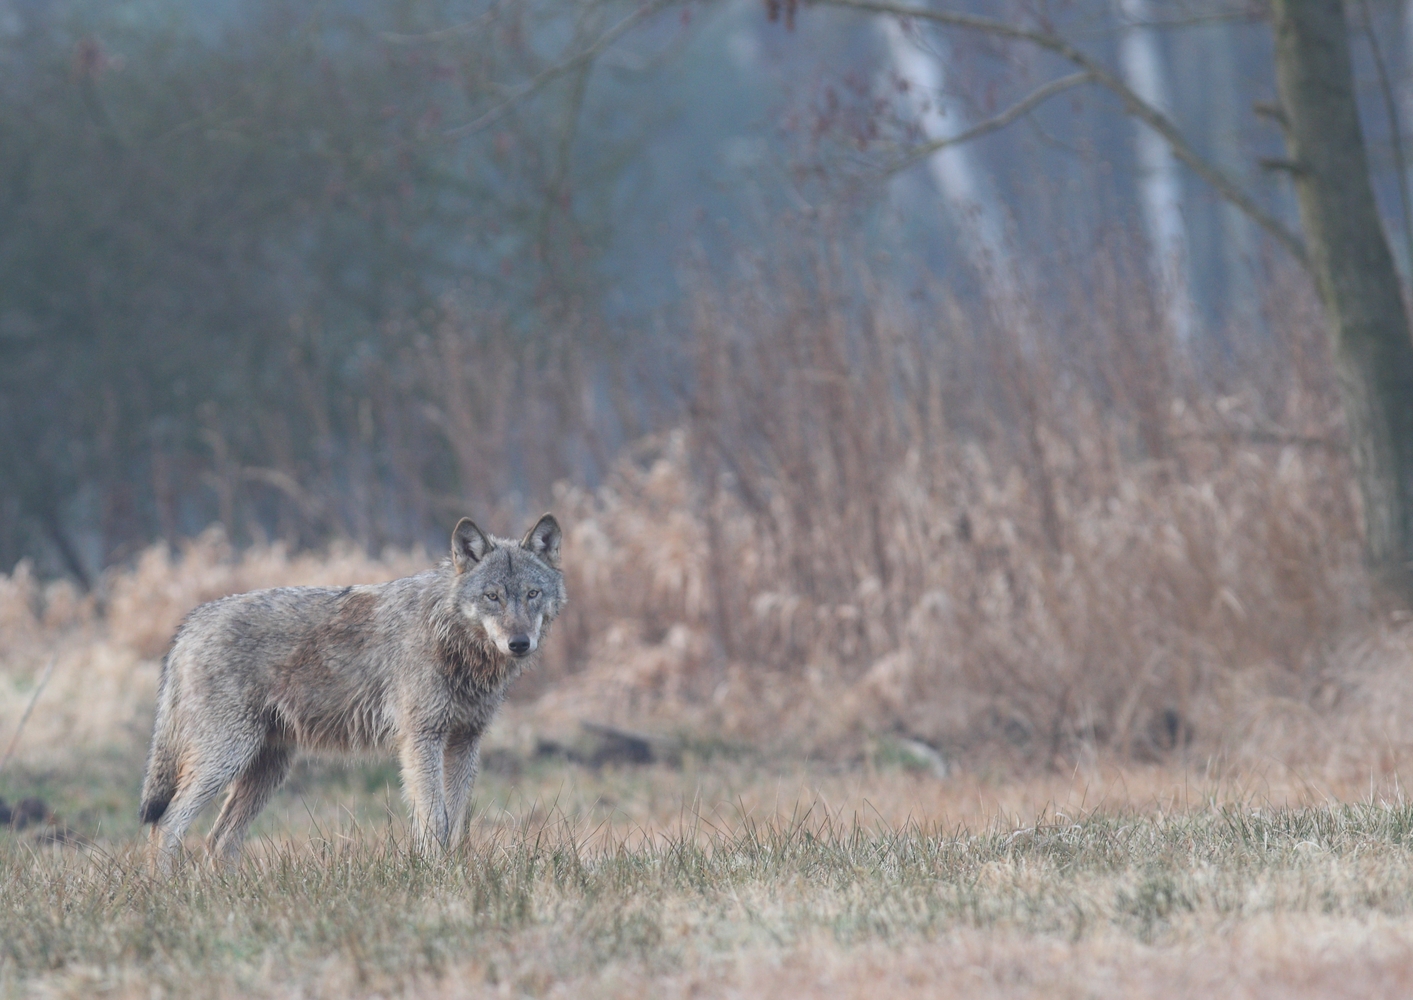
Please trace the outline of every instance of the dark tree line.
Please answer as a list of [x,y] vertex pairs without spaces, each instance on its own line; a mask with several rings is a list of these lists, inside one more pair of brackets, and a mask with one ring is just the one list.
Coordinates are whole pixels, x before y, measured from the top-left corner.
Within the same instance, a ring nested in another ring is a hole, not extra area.
[[83,580],[134,544],[191,533],[218,519],[239,536],[276,535],[304,545],[332,536],[353,536],[371,544],[417,541],[456,496],[489,500],[512,489],[540,493],[568,469],[559,456],[479,473],[459,461],[457,407],[490,414],[515,389],[445,378],[452,354],[482,375],[494,367],[508,380],[550,357],[546,330],[588,338],[602,228],[591,217],[592,192],[570,204],[565,144],[578,110],[562,88],[530,96],[488,127],[456,140],[445,133],[502,102],[506,82],[532,78],[550,59],[529,40],[562,14],[519,4],[457,31],[456,5],[431,0],[353,16],[349,6],[270,1],[218,30],[183,24],[128,24],[98,8],[77,8],[5,42],[0,75],[0,565],[46,546],[63,569]]

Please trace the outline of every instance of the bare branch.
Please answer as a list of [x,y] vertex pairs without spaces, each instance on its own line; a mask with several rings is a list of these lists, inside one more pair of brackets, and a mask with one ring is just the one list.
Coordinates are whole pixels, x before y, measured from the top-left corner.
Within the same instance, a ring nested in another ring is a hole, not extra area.
[[888,168],[885,173],[890,176],[915,164],[936,152],[951,146],[967,142],[1003,128],[1017,120],[1048,99],[1066,90],[1092,81],[1094,76],[1086,71],[1052,81],[1038,88],[1029,95],[1005,111],[954,136],[929,142],[912,151],[898,163]]
[[414,34],[408,34],[386,31],[381,33],[382,40],[390,44],[407,45],[433,43],[449,40],[481,29],[499,13],[503,3],[498,2],[477,16],[461,23],[429,32]]
[[1128,26],[1137,27],[1148,27],[1158,29],[1170,29],[1207,26],[1214,24],[1249,24],[1260,23],[1263,15],[1249,10],[1218,12],[1206,14],[1197,14],[1185,17],[1163,19],[1163,18],[1129,22]]
[[281,492],[296,504],[304,515],[312,520],[317,520],[324,515],[324,503],[302,487],[294,477],[283,471],[272,467],[263,467],[247,466],[240,470],[239,475],[246,481],[263,483]]
[[1264,209],[1220,168],[1196,152],[1173,121],[1161,110],[1143,99],[1099,62],[1063,37],[1050,31],[1028,28],[990,18],[948,11],[933,10],[885,0],[811,0],[816,3],[931,22],[951,27],[1029,43],[1060,56],[1091,75],[1093,80],[1116,95],[1124,106],[1126,112],[1149,126],[1168,142],[1176,156],[1224,198],[1242,211],[1270,234],[1302,264],[1308,266],[1308,256],[1301,237]]
[[1276,101],[1269,102],[1259,101],[1252,104],[1252,110],[1258,117],[1262,117],[1274,122],[1284,131],[1288,132],[1291,126],[1283,108]]
[[1104,27],[1080,33],[1077,37],[1094,38],[1111,36],[1115,33],[1129,28],[1151,28],[1161,30],[1208,26],[1214,24],[1248,24],[1257,23],[1262,20],[1262,15],[1254,10],[1240,9],[1239,10],[1221,11],[1170,18],[1157,18],[1134,20],[1126,20],[1117,27]]
[[471,122],[447,130],[442,134],[447,138],[460,138],[482,130],[501,120],[519,103],[536,93],[549,83],[590,63],[607,48],[638,24],[672,4],[678,0],[652,0],[621,20],[584,49],[573,56],[547,68],[498,104]]
[[53,655],[46,666],[23,712],[4,754],[0,759],[0,772],[2,772],[15,752],[25,727],[40,696],[48,683],[57,663],[58,655]]
[[1288,173],[1292,176],[1302,176],[1309,173],[1308,169],[1296,161],[1286,158],[1272,157],[1274,158],[1261,158],[1257,162],[1262,169],[1274,172]]

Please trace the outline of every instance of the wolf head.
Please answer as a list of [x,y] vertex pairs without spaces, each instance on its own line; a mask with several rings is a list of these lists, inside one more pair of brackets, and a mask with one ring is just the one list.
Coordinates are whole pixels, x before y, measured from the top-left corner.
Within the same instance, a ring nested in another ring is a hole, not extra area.
[[502,654],[520,658],[536,650],[546,628],[566,601],[563,576],[559,569],[559,555],[562,532],[554,517],[545,513],[519,543],[485,534],[468,518],[462,518],[452,534],[451,549],[456,605],[474,630],[480,630]]

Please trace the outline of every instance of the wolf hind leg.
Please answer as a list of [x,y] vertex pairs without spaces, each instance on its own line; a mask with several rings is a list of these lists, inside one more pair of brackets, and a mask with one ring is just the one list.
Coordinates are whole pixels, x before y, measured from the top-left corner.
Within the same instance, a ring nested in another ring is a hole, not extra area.
[[286,744],[267,741],[232,785],[219,814],[208,835],[207,846],[212,856],[230,866],[237,859],[248,828],[287,776],[292,758],[292,749]]
[[218,741],[200,742],[188,747],[175,794],[153,830],[154,866],[160,871],[171,871],[181,853],[184,836],[202,809],[224,788],[247,768],[262,746],[265,735],[265,728],[252,724],[227,733]]

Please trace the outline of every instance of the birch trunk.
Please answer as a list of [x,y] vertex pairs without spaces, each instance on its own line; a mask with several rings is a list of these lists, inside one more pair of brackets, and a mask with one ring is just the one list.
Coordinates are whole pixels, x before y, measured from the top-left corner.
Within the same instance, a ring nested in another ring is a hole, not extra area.
[[1413,343],[1392,254],[1377,211],[1357,108],[1345,14],[1341,0],[1272,0],[1277,85],[1285,118],[1287,149],[1311,265],[1330,324],[1339,384],[1364,511],[1366,552],[1375,570],[1401,587],[1409,587],[1413,529]]
[[[1248,162],[1242,151],[1238,110],[1242,89],[1238,76],[1235,31],[1229,24],[1202,26],[1192,31],[1192,49],[1198,72],[1203,74],[1208,92],[1210,143],[1216,163],[1232,176],[1250,186]],[[1218,257],[1225,274],[1223,285],[1226,319],[1246,335],[1260,333],[1263,328],[1255,270],[1259,252],[1256,227],[1245,213],[1227,200],[1218,202],[1220,226]],[[1197,302],[1204,301],[1200,293],[1193,296]]]
[[[1021,308],[1022,296],[1015,264],[1007,248],[1004,215],[986,181],[980,177],[969,145],[958,145],[935,152],[926,159],[927,170],[965,236],[966,248],[971,263],[982,277],[991,306],[1025,344],[1028,339],[1028,326]],[[945,91],[939,52],[923,52],[897,21],[887,18],[883,23],[883,35],[890,60],[899,76],[909,82],[908,99],[928,142],[960,134],[969,127],[968,116]]]
[[[1195,327],[1189,275],[1187,240],[1182,213],[1182,191],[1177,162],[1167,141],[1147,125],[1135,120],[1140,199],[1155,272],[1162,293],[1171,336],[1182,349],[1189,344]],[[1119,48],[1120,64],[1127,85],[1146,102],[1168,114],[1171,110],[1160,42],[1154,29],[1145,25],[1152,20],[1147,0],[1117,0],[1123,25]]]

